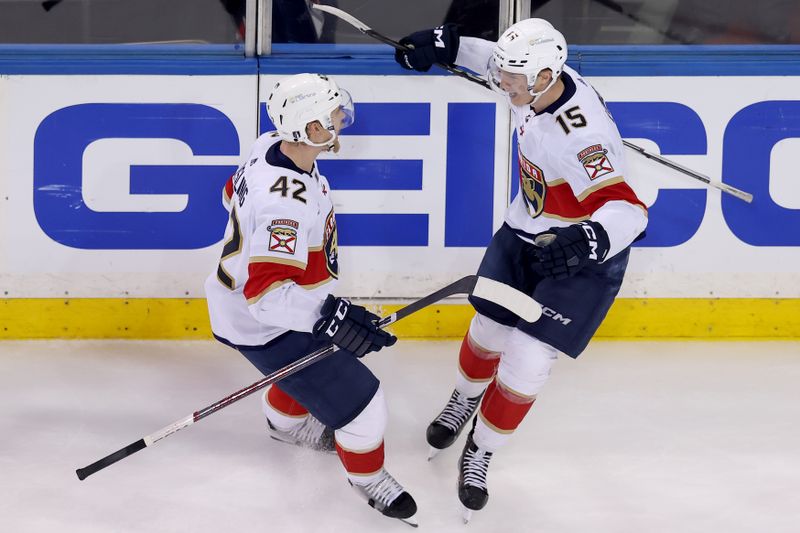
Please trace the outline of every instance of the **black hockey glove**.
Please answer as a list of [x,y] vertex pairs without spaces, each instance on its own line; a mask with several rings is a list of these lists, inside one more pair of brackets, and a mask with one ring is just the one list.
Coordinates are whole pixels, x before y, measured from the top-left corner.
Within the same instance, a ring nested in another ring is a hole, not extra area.
[[434,63],[440,63],[451,65],[455,63],[459,46],[459,36],[456,24],[449,23],[433,29],[424,30],[413,33],[400,40],[401,44],[409,46],[412,50],[395,50],[395,59],[404,69],[427,72]]
[[600,223],[588,221],[562,228],[552,228],[546,232],[537,235],[535,242],[538,245],[532,252],[535,259],[532,266],[533,270],[541,276],[559,280],[568,278],[573,276],[589,262],[599,263],[605,259],[608,253],[610,245],[608,234]]
[[328,295],[321,310],[321,317],[313,327],[312,336],[317,340],[328,340],[340,348],[361,357],[370,352],[378,351],[384,347],[391,346],[397,341],[396,337],[381,329],[377,325],[379,317],[368,311],[362,306],[352,304],[349,300]]

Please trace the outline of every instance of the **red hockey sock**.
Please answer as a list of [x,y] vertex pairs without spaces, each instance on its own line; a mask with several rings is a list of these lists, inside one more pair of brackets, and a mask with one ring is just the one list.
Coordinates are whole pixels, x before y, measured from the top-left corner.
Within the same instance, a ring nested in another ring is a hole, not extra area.
[[280,413],[290,417],[298,417],[308,414],[308,411],[288,394],[276,385],[272,385],[267,394],[267,401],[271,407]]
[[512,392],[504,387],[494,379],[489,386],[481,404],[480,413],[483,420],[492,429],[500,433],[511,433],[517,428],[528,412],[536,399],[529,397],[521,396]]
[[384,462],[384,442],[382,440],[378,447],[368,451],[353,451],[342,448],[337,441],[336,446],[337,453],[349,476],[371,476],[382,469]]
[[470,381],[487,381],[493,378],[497,369],[500,359],[500,353],[486,350],[475,343],[467,332],[462,342],[459,357],[459,367],[463,376]]

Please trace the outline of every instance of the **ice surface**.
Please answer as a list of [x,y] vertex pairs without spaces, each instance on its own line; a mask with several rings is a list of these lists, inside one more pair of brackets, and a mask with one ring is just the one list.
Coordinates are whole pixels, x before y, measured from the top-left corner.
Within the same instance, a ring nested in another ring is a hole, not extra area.
[[[560,359],[544,392],[508,446],[495,454],[489,474],[490,504],[464,527],[456,494],[456,461],[465,437],[428,463],[424,431],[451,393],[458,347],[456,342],[403,342],[386,353],[373,354],[364,359],[382,380],[391,412],[386,440],[387,468],[417,498],[420,531],[625,533],[800,532],[800,343],[594,342],[579,360]],[[293,532],[412,532],[409,526],[383,517],[365,505],[348,486],[337,458],[291,447],[267,438],[256,396],[250,397],[80,482],[76,470],[259,379],[261,375],[233,350],[212,342],[34,341],[0,343],[0,530],[10,532],[221,532],[244,531]]]

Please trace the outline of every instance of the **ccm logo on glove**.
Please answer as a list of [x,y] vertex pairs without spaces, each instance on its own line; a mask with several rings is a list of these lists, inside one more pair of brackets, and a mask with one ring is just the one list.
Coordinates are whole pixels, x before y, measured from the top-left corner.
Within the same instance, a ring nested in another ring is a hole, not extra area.
[[599,261],[598,256],[598,250],[597,235],[593,227],[585,222],[580,225],[587,237],[589,243],[590,249],[589,259]]
[[321,309],[321,316],[312,329],[312,337],[317,340],[323,340],[331,342],[338,347],[359,357],[373,351],[378,351],[384,347],[391,346],[397,341],[396,337],[381,329],[378,325],[379,317],[368,311],[362,306],[352,304],[349,300],[328,295]]
[[408,50],[395,50],[395,59],[400,66],[409,70],[428,71],[432,65],[437,63],[449,65],[454,65],[457,56],[460,39],[456,25],[448,23],[437,28],[419,31],[411,34],[401,39],[400,44],[407,46]]
[[573,276],[583,268],[588,262],[599,263],[605,259],[609,251],[610,245],[609,237],[602,225],[593,221],[589,221],[560,228],[555,227],[537,236],[535,240],[536,247],[532,251],[533,259],[532,268],[539,276],[556,279],[565,279]]
[[350,301],[342,298],[341,300],[340,298],[334,317],[339,320],[332,321],[328,327],[325,332],[329,337],[333,338],[339,329],[340,321],[344,319],[350,306]]

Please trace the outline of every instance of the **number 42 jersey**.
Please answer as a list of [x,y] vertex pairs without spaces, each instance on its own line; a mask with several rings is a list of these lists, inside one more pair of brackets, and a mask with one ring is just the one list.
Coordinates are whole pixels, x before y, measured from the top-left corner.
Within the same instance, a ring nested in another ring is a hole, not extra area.
[[215,336],[235,346],[261,346],[289,330],[310,332],[320,313],[322,303],[333,288],[338,277],[337,232],[329,185],[325,177],[319,174],[315,164],[310,173],[302,170],[280,151],[280,138],[273,132],[259,136],[247,160],[228,181],[223,191],[223,200],[230,212],[220,262],[205,282],[205,287],[212,329]]

